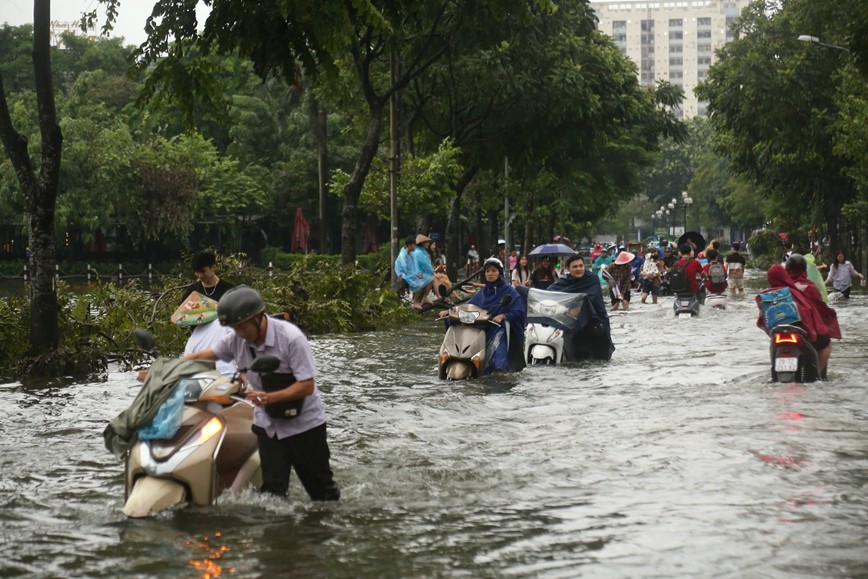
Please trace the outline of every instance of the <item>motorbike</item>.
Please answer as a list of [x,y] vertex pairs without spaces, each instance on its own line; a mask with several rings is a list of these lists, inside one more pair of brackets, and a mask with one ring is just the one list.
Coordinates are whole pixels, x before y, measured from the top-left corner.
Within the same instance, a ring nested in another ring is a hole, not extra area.
[[708,307],[720,309],[726,309],[727,303],[727,296],[725,292],[721,293],[717,293],[711,292],[706,297],[706,304]]
[[578,330],[578,320],[586,295],[581,293],[566,293],[530,288],[525,299],[527,304],[527,324],[525,332],[525,342],[524,357],[528,365],[552,364],[557,365],[563,363],[564,353],[564,334],[571,334]]
[[[488,324],[501,325],[491,320],[493,316],[485,309],[472,304],[465,303],[449,307],[447,318],[449,325],[439,351],[439,379],[460,380],[481,377],[485,371],[487,360],[486,328]],[[511,301],[511,296],[505,296],[500,305],[508,305]],[[508,327],[506,334],[509,340]]]
[[[180,429],[169,439],[137,440],[126,455],[125,470],[125,503],[123,511],[128,517],[142,517],[184,504],[211,505],[224,490],[238,492],[248,485],[261,485],[261,469],[256,436],[251,430],[253,422],[253,406],[239,394],[244,390],[238,375],[249,370],[265,375],[277,369],[280,363],[275,356],[261,356],[248,368],[240,369],[231,377],[224,376],[213,370],[180,377],[172,388],[183,389],[184,403]],[[153,351],[151,335],[137,332],[136,339],[142,349]]]
[[818,353],[808,340],[806,331],[798,326],[783,324],[775,327],[769,332],[770,340],[770,354],[772,370],[772,380],[776,382],[812,382],[820,379]]
[[675,316],[679,318],[688,318],[698,316],[700,311],[701,302],[697,294],[676,294],[673,305]]

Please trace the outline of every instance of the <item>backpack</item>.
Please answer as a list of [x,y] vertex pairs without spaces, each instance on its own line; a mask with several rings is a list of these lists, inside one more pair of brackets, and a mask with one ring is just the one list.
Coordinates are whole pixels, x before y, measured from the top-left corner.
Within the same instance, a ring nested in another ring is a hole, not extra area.
[[766,290],[759,293],[757,298],[767,331],[769,331],[778,325],[791,324],[801,321],[799,310],[789,287]]
[[670,271],[669,283],[670,289],[673,293],[684,293],[690,291],[689,277],[686,268],[686,263],[682,264],[677,262],[673,266]]
[[709,279],[713,285],[720,285],[726,283],[726,272],[723,266],[718,262],[712,262],[709,267],[708,271]]

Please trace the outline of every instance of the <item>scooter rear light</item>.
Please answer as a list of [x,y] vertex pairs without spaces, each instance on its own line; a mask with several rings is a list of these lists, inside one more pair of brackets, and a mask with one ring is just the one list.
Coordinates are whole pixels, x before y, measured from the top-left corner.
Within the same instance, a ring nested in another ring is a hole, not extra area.
[[798,344],[800,339],[799,335],[794,333],[779,333],[775,335],[775,339],[774,337],[775,344],[787,343]]
[[481,359],[479,355],[477,354],[478,355],[474,355],[471,359],[472,364],[476,367],[477,370],[479,370],[481,366]]
[[441,365],[445,365],[450,357],[448,353],[443,351],[440,355],[440,363]]

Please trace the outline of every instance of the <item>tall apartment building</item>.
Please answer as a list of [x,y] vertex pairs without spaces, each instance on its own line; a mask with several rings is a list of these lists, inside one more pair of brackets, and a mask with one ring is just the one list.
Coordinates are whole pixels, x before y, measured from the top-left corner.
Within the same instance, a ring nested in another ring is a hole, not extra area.
[[707,103],[698,101],[693,91],[697,84],[705,79],[714,57],[714,51],[732,39],[731,25],[739,16],[742,10],[751,0],[675,0],[659,1],[637,0],[591,0],[599,20],[598,29],[612,37],[622,53],[637,64],[640,84],[653,87],[657,80],[666,80],[683,88],[685,95],[681,110],[676,112],[682,119],[706,114]]

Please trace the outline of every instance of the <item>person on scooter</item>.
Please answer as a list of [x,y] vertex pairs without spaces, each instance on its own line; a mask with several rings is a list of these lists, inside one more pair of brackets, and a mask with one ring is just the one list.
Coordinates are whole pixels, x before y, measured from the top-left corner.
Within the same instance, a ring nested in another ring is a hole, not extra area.
[[[831,349],[831,339],[841,339],[842,337],[835,310],[831,308],[825,303],[816,287],[806,276],[807,265],[802,254],[792,254],[788,259],[786,267],[779,263],[772,265],[767,274],[770,289],[789,287],[798,308],[801,320],[798,324],[806,331],[808,338],[817,352],[819,365],[819,376],[825,380]],[[757,321],[757,326],[766,331],[765,323],[761,311]],[[758,295],[757,302],[759,308],[760,299]]]
[[589,321],[583,327],[583,331],[577,333],[572,340],[565,340],[565,348],[568,359],[575,360],[590,357],[597,359],[609,360],[615,349],[612,341],[609,318],[599,278],[587,269],[584,259],[579,253],[566,258],[566,265],[569,275],[560,278],[548,288],[548,290],[569,293],[586,293],[585,306]]
[[704,284],[708,293],[717,294],[725,294],[727,287],[726,271],[717,249],[710,249],[706,251],[706,256],[708,263],[703,267],[704,279]]
[[[235,360],[239,367],[249,367],[257,356],[271,355],[278,358],[281,364],[274,376],[285,380],[285,387],[272,389],[268,377],[252,372],[247,375],[250,388],[246,396],[255,406],[253,428],[258,440],[263,480],[261,491],[281,496],[287,496],[290,473],[293,468],[311,500],[339,500],[340,491],[333,478],[326,434],[325,409],[315,382],[316,367],[308,340],[298,327],[286,320],[268,317],[265,313],[265,305],[258,291],[246,286],[237,286],[223,296],[218,305],[218,320],[222,325],[231,327],[233,331],[210,348],[186,355],[183,359]],[[289,419],[275,410],[290,404],[300,411]]]
[[[704,303],[704,292],[701,291],[700,281],[704,280],[704,274],[703,267],[699,261],[694,258],[694,251],[692,246],[688,243],[682,243],[678,249],[680,258],[674,265],[672,269],[673,275],[681,267],[685,269],[687,280],[687,289],[685,293],[673,286],[673,291],[677,294],[693,294],[699,299],[700,303]],[[669,282],[672,283],[671,277]]]
[[[497,258],[489,257],[483,264],[485,282],[483,287],[472,296],[468,303],[485,309],[493,316],[492,321],[502,326],[491,324],[486,328],[486,337],[488,366],[485,370],[485,375],[490,375],[493,371],[520,370],[525,366],[524,353],[524,334],[526,323],[526,306],[515,288],[505,280],[503,263]],[[444,310],[439,313],[441,318],[448,317],[448,311]],[[506,334],[506,326],[501,324],[505,321],[509,324],[509,335]],[[505,296],[510,296],[508,303],[503,304]]]

